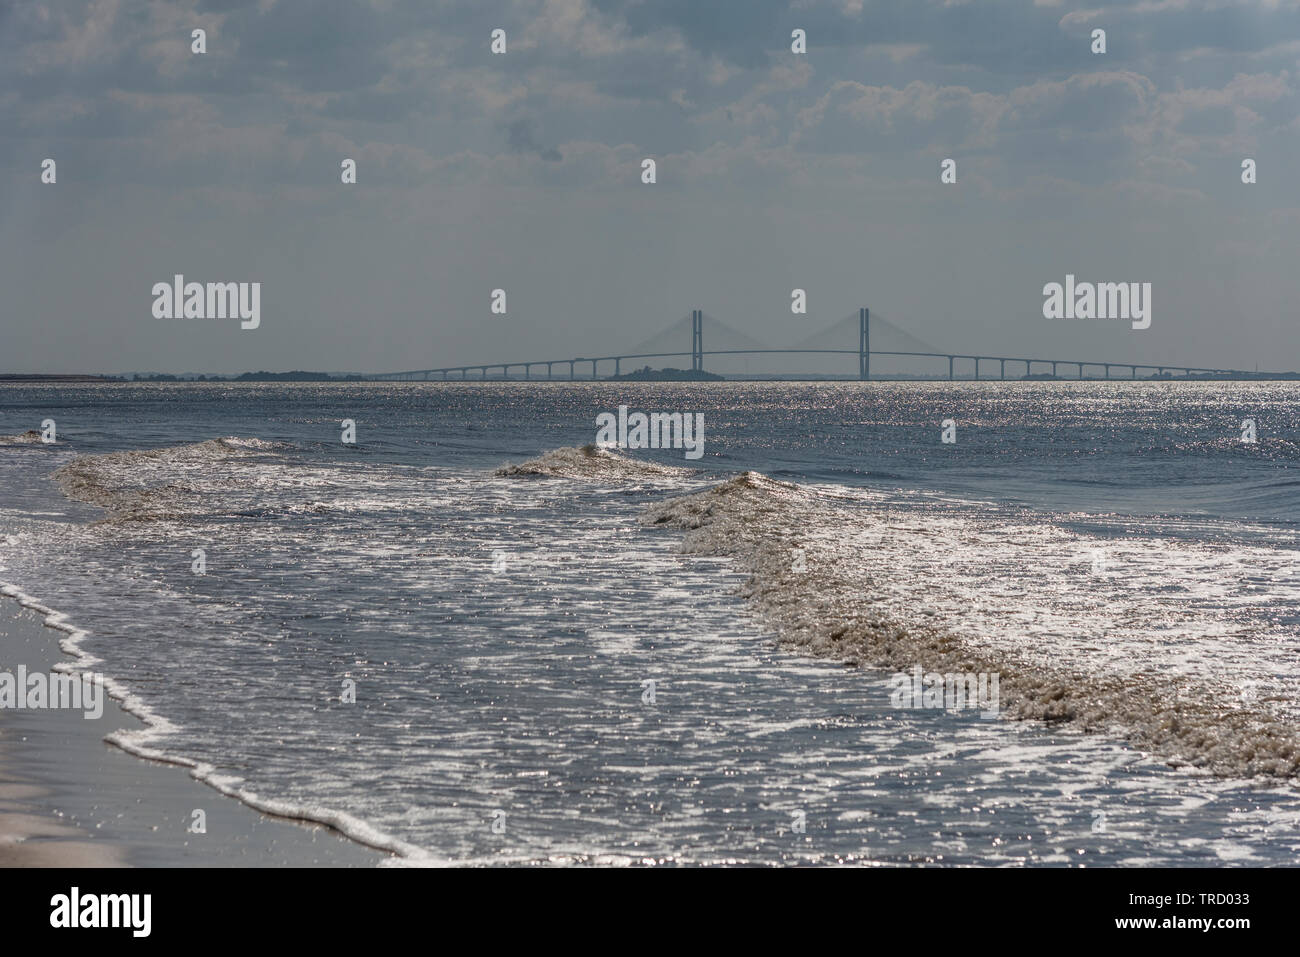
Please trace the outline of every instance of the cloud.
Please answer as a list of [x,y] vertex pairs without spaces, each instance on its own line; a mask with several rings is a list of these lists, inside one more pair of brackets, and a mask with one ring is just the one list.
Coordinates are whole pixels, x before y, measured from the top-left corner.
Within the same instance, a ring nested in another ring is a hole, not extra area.
[[544,147],[538,140],[534,130],[534,121],[529,118],[519,118],[509,124],[507,132],[508,145],[511,151],[517,153],[535,155],[547,161],[556,162],[561,161],[563,157],[557,149]]

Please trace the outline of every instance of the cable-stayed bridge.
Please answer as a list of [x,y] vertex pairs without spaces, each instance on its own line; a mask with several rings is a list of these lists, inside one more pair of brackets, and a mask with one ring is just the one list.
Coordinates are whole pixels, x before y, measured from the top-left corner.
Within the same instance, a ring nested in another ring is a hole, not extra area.
[[[604,355],[474,364],[369,375],[366,379],[386,381],[434,380],[503,379],[544,380],[599,380],[601,363],[606,365],[605,374],[620,375],[623,361],[691,357],[691,371],[703,373],[705,356],[857,355],[859,380],[870,380],[872,356],[947,359],[947,379],[954,379],[958,360],[973,362],[973,378],[1007,380],[1007,364],[1024,364],[1024,376],[1034,374],[1034,365],[1056,377],[1059,368],[1076,370],[1076,378],[1085,379],[1085,368],[1104,372],[1104,378],[1111,379],[1111,368],[1129,371],[1129,378],[1136,379],[1140,369],[1159,374],[1242,376],[1257,374],[1244,370],[1193,367],[1177,363],[1156,364],[1059,358],[951,353],[938,350],[864,307],[788,348],[771,348],[697,309],[625,353]],[[996,374],[981,375],[981,363],[996,364]],[[690,351],[677,351],[677,345],[683,345],[689,332]],[[710,342],[719,342],[722,348],[704,348],[706,333]],[[844,348],[853,343],[856,334],[856,348]]]

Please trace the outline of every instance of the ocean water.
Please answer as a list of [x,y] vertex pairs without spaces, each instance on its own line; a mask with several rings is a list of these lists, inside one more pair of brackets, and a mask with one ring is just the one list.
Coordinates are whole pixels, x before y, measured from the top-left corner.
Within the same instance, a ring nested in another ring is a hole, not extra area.
[[[0,446],[0,584],[50,611],[78,665],[104,673],[146,727],[113,739],[127,750],[189,763],[215,788],[263,809],[322,820],[409,863],[936,863],[960,865],[1294,864],[1300,854],[1297,623],[1300,619],[1300,387],[1287,383],[873,383],[811,384],[437,384],[0,386]],[[618,410],[703,413],[705,451],[592,451],[597,416]],[[1001,711],[895,707],[891,675],[914,667],[1001,675]],[[49,417],[58,423],[57,445],[22,437]],[[341,420],[356,421],[356,445],[341,443]],[[956,443],[941,443],[942,420],[954,420]],[[1257,442],[1240,441],[1246,418],[1256,422]]]

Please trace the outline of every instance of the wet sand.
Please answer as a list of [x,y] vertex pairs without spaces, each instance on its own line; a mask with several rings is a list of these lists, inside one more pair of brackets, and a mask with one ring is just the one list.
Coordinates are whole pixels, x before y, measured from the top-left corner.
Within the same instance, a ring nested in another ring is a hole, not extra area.
[[[326,827],[269,817],[223,795],[195,779],[181,766],[142,760],[104,742],[104,736],[120,728],[140,728],[140,722],[109,699],[100,718],[88,721],[81,711],[0,709],[0,867],[116,866],[378,866],[391,856],[351,841]],[[43,626],[41,616],[10,599],[0,597],[0,671],[15,673],[19,665],[48,674],[56,662],[67,659],[58,648],[59,633]],[[196,808],[206,815],[206,833],[191,833]]]

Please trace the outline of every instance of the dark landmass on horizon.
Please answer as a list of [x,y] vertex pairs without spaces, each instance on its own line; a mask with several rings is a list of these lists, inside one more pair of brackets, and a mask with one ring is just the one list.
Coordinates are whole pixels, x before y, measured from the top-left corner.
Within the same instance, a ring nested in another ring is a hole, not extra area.
[[604,377],[606,381],[724,381],[726,377],[719,374],[700,370],[681,370],[674,368],[667,368],[660,370],[653,370],[648,365],[640,369],[628,373]]

